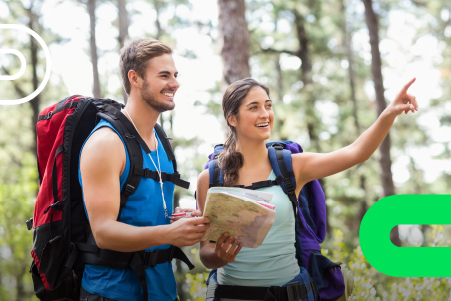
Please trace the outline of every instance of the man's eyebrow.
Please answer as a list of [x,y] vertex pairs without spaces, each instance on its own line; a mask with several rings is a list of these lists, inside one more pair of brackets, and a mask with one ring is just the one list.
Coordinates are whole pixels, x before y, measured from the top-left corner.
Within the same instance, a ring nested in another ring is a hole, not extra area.
[[[171,72],[164,70],[162,72],[161,70],[158,74],[160,75],[161,74],[171,75]],[[177,70],[174,74],[174,75],[178,75],[178,71]]]
[[[246,107],[250,105],[257,104],[259,103],[257,101],[253,101],[255,102],[252,102],[246,105]],[[265,102],[265,103],[269,101],[272,102],[272,100],[271,99],[267,99]]]

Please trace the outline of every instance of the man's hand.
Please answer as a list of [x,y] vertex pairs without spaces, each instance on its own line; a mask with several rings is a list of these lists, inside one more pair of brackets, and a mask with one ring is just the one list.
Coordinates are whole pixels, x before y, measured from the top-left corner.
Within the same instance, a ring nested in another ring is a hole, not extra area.
[[[194,209],[190,208],[186,208],[182,209],[181,207],[176,207],[174,211],[174,213],[180,213],[184,212],[192,214],[191,215],[187,217],[191,217],[202,216],[202,212],[199,210]],[[184,218],[188,218],[186,217],[183,216],[179,217],[171,218],[170,224],[171,222],[171,224],[178,220]]]
[[167,234],[170,244],[180,247],[191,246],[201,241],[202,237],[205,235],[206,231],[209,227],[210,223],[210,219],[207,217],[194,217],[190,218],[182,218],[176,221],[171,224]]

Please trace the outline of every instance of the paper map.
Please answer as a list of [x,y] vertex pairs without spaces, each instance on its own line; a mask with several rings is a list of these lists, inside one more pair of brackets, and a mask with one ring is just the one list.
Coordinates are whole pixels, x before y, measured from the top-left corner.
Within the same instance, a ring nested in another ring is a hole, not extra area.
[[243,247],[256,248],[260,246],[269,231],[275,220],[276,212],[256,202],[268,203],[272,198],[272,194],[263,192],[253,191],[238,188],[218,187],[208,189],[207,197],[204,212],[204,216],[209,217],[211,221],[210,226],[206,233],[202,239],[204,241],[217,241],[223,233],[227,232],[231,235],[237,237],[238,241],[243,243]]

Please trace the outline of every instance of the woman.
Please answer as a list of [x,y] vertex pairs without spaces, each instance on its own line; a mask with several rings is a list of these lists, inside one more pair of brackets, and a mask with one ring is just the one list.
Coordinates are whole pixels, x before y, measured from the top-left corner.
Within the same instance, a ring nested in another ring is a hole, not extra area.
[[[243,248],[234,237],[225,232],[216,243],[201,241],[200,259],[207,268],[217,269],[217,283],[223,285],[261,287],[282,286],[297,280],[301,271],[296,261],[294,243],[295,237],[293,208],[287,196],[278,185],[260,190],[273,193],[272,204],[276,206],[276,219],[262,245],[255,249]],[[224,175],[224,186],[249,185],[256,182],[276,179],[269,160],[265,142],[270,136],[274,121],[274,114],[268,88],[252,79],[248,78],[233,83],[229,86],[224,95],[222,104],[225,118],[230,130],[229,136],[224,145],[224,150],[219,156],[219,165]],[[335,174],[367,160],[381,143],[398,115],[419,110],[415,97],[407,94],[407,90],[415,80],[415,78],[404,86],[393,102],[389,104],[372,126],[362,134],[355,142],[348,146],[327,154],[309,153],[292,154],[292,163],[296,181],[296,197],[304,185],[313,180]],[[209,172],[207,168],[199,175],[197,193],[198,207],[203,213],[209,182]]]

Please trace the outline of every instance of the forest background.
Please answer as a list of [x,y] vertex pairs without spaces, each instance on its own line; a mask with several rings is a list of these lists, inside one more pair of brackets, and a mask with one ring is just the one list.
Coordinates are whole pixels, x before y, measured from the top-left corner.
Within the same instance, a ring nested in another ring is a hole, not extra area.
[[[47,106],[73,94],[110,98],[126,103],[118,67],[119,49],[129,40],[144,37],[159,39],[173,47],[181,86],[175,98],[175,111],[163,113],[160,122],[172,138],[181,174],[192,183],[189,191],[176,190],[174,203],[193,208],[196,180],[215,144],[223,142],[226,134],[220,105],[225,87],[234,81],[251,75],[271,89],[276,120],[271,140],[287,139],[300,143],[307,152],[329,152],[352,143],[376,118],[404,84],[414,76],[418,79],[409,92],[417,96],[420,112],[399,117],[378,151],[366,162],[344,172],[321,180],[325,192],[328,212],[328,235],[321,250],[333,260],[345,262],[354,274],[356,287],[352,300],[450,300],[451,280],[447,278],[395,278],[379,273],[365,259],[359,248],[358,230],[361,220],[370,206],[382,198],[394,194],[451,194],[451,44],[451,0],[221,0],[213,1],[191,0],[0,0],[0,24],[20,24],[36,31],[49,47],[53,66],[50,80],[43,92],[29,102],[13,106],[0,106],[0,300],[35,300],[29,267],[31,262],[32,232],[27,230],[25,221],[32,216],[38,185],[35,126],[39,112]],[[44,77],[46,62],[44,52],[31,36],[9,29],[0,29],[0,48],[13,48],[22,52],[27,60],[25,75],[15,81],[0,81],[1,99],[17,99],[27,96],[38,87]],[[405,225],[394,229],[390,236],[394,244],[405,246],[450,246],[451,227],[436,225]],[[195,270],[189,271],[178,263],[174,263],[180,300],[204,300],[207,271],[199,261],[198,246],[185,249],[197,263]],[[16,56],[0,54],[0,75],[16,74],[21,65]],[[415,264],[422,264],[425,259],[419,258]]]

